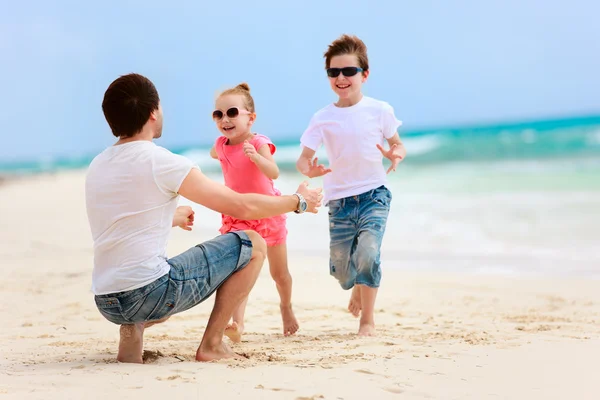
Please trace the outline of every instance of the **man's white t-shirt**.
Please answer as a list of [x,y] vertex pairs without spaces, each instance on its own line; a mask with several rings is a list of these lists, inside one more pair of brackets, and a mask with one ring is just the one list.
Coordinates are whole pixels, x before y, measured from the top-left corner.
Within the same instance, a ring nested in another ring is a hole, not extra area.
[[323,143],[329,160],[329,167],[333,171],[323,176],[324,198],[325,205],[328,201],[361,194],[387,183],[386,172],[382,162],[383,157],[376,144],[384,145],[384,141],[394,136],[402,122],[396,119],[392,106],[385,102],[364,96],[358,103],[350,107],[339,107],[331,104],[318,111],[312,118],[308,127],[301,137],[301,145],[316,151]]
[[92,277],[92,292],[97,295],[126,291],[145,286],[169,272],[170,267],[167,261],[166,248],[178,202],[178,191],[181,184],[190,171],[195,166],[191,160],[171,152],[148,141],[134,141],[119,145],[111,146],[95,157],[88,169],[86,180],[86,204],[88,218],[94,243],[94,267]]

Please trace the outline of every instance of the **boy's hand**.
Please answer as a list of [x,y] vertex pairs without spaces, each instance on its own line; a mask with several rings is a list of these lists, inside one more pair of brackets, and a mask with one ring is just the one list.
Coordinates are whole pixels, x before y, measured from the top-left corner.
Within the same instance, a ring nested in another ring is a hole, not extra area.
[[172,227],[177,226],[184,230],[191,231],[193,226],[194,218],[194,213],[193,209],[189,206],[179,206],[176,210],[174,215]]
[[318,157],[315,157],[311,163],[309,160],[309,166],[308,170],[304,172],[304,175],[311,178],[322,176],[333,171],[329,168],[326,168],[325,165],[321,164],[317,164],[318,162]]
[[376,144],[377,148],[379,149],[383,156],[390,160],[392,163],[390,167],[388,168],[387,173],[393,171],[395,172],[398,165],[403,158],[402,155],[395,150],[398,149],[398,145],[396,144],[391,145],[389,150],[385,150],[380,144]]
[[246,140],[243,145],[243,149],[244,153],[251,161],[255,162],[259,159],[260,155],[256,150],[256,148]]

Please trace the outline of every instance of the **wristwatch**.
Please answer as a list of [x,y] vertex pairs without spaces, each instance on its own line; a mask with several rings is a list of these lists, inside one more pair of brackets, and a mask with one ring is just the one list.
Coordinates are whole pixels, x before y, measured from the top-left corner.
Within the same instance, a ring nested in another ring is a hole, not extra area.
[[298,214],[304,213],[307,209],[307,203],[302,195],[298,193],[294,193],[294,195],[298,197],[299,201],[298,208],[294,212]]

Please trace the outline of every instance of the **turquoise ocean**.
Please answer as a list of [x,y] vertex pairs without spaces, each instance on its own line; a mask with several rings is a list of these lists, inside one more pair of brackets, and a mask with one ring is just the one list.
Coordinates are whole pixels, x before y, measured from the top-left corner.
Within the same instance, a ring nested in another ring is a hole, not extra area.
[[[386,267],[424,271],[466,271],[479,273],[524,274],[562,274],[600,277],[600,133],[600,115],[592,116],[442,129],[400,130],[408,155],[396,172],[388,175],[388,185],[394,196],[383,245],[383,255]],[[328,258],[328,224],[326,211],[316,215],[298,218],[292,215],[288,222],[290,255],[314,255],[319,263]],[[51,176],[62,171],[84,170],[95,154],[86,157],[70,158],[47,158],[19,163],[0,163],[0,175],[42,174]],[[291,193],[303,178],[295,170],[295,161],[301,151],[297,137],[290,139],[274,139],[277,149],[275,156],[282,172],[276,184],[283,193]],[[169,148],[195,161],[212,179],[222,179],[218,162],[209,157],[209,147]],[[216,234],[220,225],[220,214],[189,204],[196,207],[200,223],[195,231],[209,235]],[[327,164],[324,150],[320,149],[316,154]],[[322,178],[312,179],[311,185],[320,185]],[[81,187],[74,188],[74,193],[80,193]]]
[[[442,129],[400,130],[408,155],[396,177],[402,177],[407,185],[427,186],[432,178],[435,182],[432,190],[447,188],[448,185],[467,190],[501,190],[509,186],[513,189],[546,188],[568,190],[573,189],[600,190],[600,115],[583,117],[458,127]],[[81,157],[44,157],[38,160],[8,163],[0,161],[0,172],[4,174],[23,174],[85,168],[96,154]],[[297,138],[273,139],[277,147],[276,159],[282,172],[295,171],[295,162],[300,150]],[[202,169],[209,172],[218,170],[218,164],[208,156],[209,147],[171,147],[174,152],[185,155],[198,163]],[[324,151],[319,151],[318,155],[323,162],[327,161]]]

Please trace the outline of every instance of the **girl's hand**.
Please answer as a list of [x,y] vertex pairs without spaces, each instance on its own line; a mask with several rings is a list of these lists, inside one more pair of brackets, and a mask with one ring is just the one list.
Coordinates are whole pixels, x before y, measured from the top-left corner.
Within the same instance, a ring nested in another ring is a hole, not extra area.
[[246,140],[243,145],[243,149],[244,153],[252,162],[256,162],[259,159],[260,155],[256,150],[255,147]]

